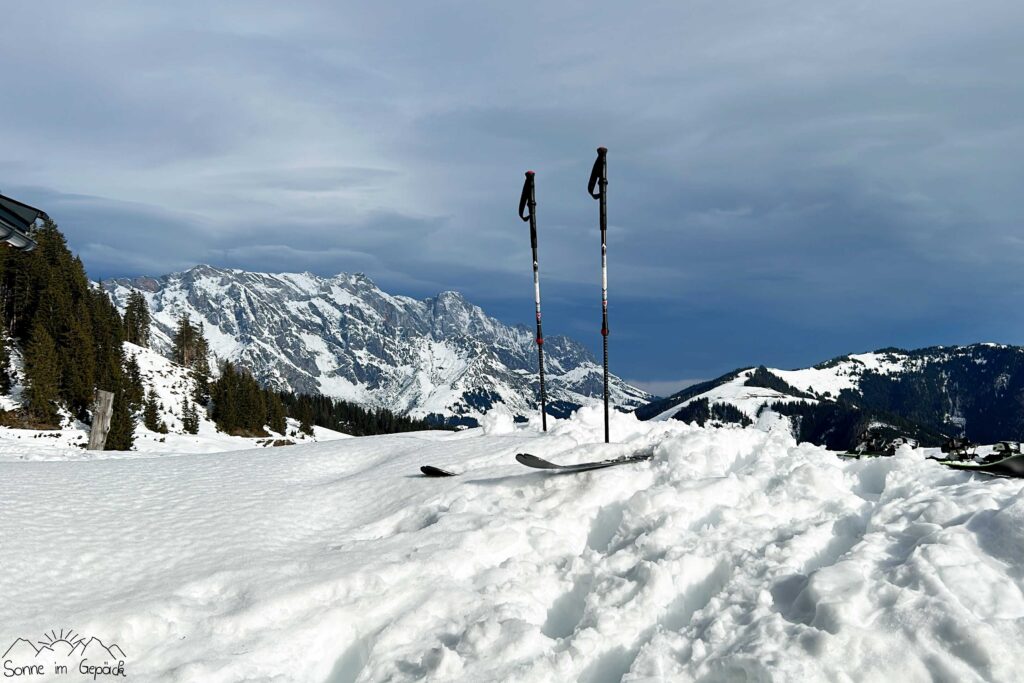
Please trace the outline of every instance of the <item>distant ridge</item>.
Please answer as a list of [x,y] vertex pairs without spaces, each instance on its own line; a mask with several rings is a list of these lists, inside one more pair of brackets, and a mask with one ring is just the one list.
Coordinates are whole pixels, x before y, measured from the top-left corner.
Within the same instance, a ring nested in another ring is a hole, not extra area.
[[[636,412],[641,419],[676,419],[706,423],[760,423],[767,427],[785,418],[797,438],[836,449],[852,448],[866,431],[883,436],[907,435],[927,445],[940,445],[948,436],[964,436],[977,443],[1024,439],[1024,347],[987,343],[962,346],[938,346],[912,350],[888,348],[869,353],[841,356],[805,369],[744,368],[640,407]],[[727,406],[738,411],[727,416],[721,407],[712,415],[714,406]]]

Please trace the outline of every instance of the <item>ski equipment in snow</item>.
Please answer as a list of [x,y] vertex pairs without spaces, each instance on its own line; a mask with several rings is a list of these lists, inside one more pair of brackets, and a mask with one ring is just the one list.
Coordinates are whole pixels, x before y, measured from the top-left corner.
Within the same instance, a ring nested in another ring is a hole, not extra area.
[[942,464],[954,469],[965,471],[977,471],[994,475],[1019,478],[1024,477],[1024,455],[1019,453],[997,460],[985,462],[950,460],[941,460]]
[[429,465],[425,465],[420,468],[422,473],[427,477],[447,477],[456,476],[456,473],[451,472]]
[[[606,160],[607,148],[599,146],[588,185],[588,192],[594,198],[599,200],[601,244],[602,294],[602,324],[601,333],[603,338],[604,402],[604,413],[605,443],[609,443],[609,408],[608,375],[608,319],[606,237],[607,227],[607,203],[606,198],[607,182],[607,165]],[[595,194],[595,186],[598,190]]]
[[542,331],[537,238],[536,220],[535,175],[533,171],[526,171],[526,176],[519,204],[519,215],[522,220],[530,222],[530,230],[533,264],[533,270],[536,322],[536,341],[538,352],[542,428],[546,433],[546,402],[543,349],[543,336]]
[[643,452],[637,454],[599,461],[566,465],[560,465],[527,453],[516,454],[516,460],[520,463],[532,468],[548,470],[559,473],[573,473],[600,469],[620,465],[646,461],[652,458],[653,452]]

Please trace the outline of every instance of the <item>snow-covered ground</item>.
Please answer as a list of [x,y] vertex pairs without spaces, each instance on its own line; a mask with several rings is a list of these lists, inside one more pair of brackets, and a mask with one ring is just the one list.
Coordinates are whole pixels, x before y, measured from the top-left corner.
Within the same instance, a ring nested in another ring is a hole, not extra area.
[[[1020,681],[1013,652],[1024,642],[1024,482],[951,471],[906,448],[895,457],[848,462],[818,447],[795,443],[786,430],[703,429],[676,422],[639,422],[629,415],[614,415],[612,446],[592,445],[602,434],[600,411],[587,409],[543,434],[494,415],[481,430],[358,438],[289,447],[173,457],[54,462],[0,462],[0,653],[18,639],[53,641],[62,628],[124,650],[127,681],[226,681],[697,681]],[[653,461],[576,475],[553,475],[520,467],[512,457],[523,450],[564,462],[612,456],[655,444]],[[425,462],[460,471],[459,478],[425,479],[417,470]],[[19,657],[33,649],[18,642]]]

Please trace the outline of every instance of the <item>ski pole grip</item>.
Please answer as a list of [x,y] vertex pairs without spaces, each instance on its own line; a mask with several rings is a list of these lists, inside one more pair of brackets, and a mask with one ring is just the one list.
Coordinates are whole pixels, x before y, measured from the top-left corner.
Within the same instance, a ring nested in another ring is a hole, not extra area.
[[[532,206],[529,206],[533,202],[534,190],[534,171],[527,171],[521,196],[519,206],[519,216],[525,222],[530,220],[532,213]],[[530,207],[530,213],[525,212]]]
[[595,200],[601,197],[601,191],[595,192],[595,188],[601,180],[605,180],[604,176],[605,170],[605,161],[607,152],[607,148],[603,147],[598,147],[597,152],[598,156],[594,163],[588,185],[588,192]]

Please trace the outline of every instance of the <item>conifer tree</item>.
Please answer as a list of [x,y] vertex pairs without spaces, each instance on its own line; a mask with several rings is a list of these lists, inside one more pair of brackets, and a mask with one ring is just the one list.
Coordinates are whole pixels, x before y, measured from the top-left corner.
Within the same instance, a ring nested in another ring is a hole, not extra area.
[[287,427],[285,411],[283,404],[279,396],[275,393],[271,392],[267,392],[266,398],[267,412],[267,424],[272,431],[284,435]]
[[107,437],[106,450],[119,450],[126,451],[132,449],[134,442],[134,432],[136,424],[136,418],[127,402],[123,388],[116,391],[112,409],[111,428]]
[[126,341],[144,347],[149,347],[150,339],[151,316],[146,298],[138,290],[133,290],[129,295],[125,310],[124,323]]
[[130,408],[133,412],[142,410],[145,399],[145,390],[143,384],[140,368],[136,356],[132,355],[127,357],[125,364],[125,398]]
[[[113,392],[115,396],[112,412],[111,424],[106,446],[107,450],[130,450],[133,445],[136,420],[129,398],[135,390],[124,373],[127,362],[123,346],[123,324],[117,309],[103,291],[90,290],[89,295],[91,315],[93,320],[94,338],[96,358],[96,388]],[[138,394],[142,394],[140,378]]]
[[195,404],[186,396],[183,403],[182,420],[183,429],[186,433],[193,434],[197,434],[199,429],[199,416]]
[[26,379],[25,408],[30,418],[49,426],[58,426],[57,400],[59,399],[59,367],[56,346],[45,326],[41,322],[36,324],[25,353],[25,373]]
[[67,325],[60,339],[59,345],[63,361],[61,371],[61,395],[73,415],[79,420],[88,421],[88,412],[91,406],[96,385],[95,377],[96,357],[94,346],[94,337],[87,302],[81,299],[76,305],[77,312]]
[[[0,395],[6,395],[10,393],[12,386],[12,378],[9,371],[10,359],[9,344],[3,320],[3,307],[0,305]],[[0,249],[0,251],[7,251],[4,249]],[[2,267],[2,262],[0,262],[0,267]]]
[[190,369],[195,385],[192,400],[203,406],[210,404],[210,371],[208,358],[209,354],[209,347],[205,335],[205,328],[202,322],[197,326],[192,324],[187,315],[182,315],[177,321],[172,350],[173,360],[183,366]]
[[205,406],[210,403],[210,385],[209,347],[205,335],[205,324],[201,322],[195,333],[195,355],[192,366],[192,376],[195,381],[195,389],[193,400],[200,405]]
[[191,368],[195,352],[195,342],[196,330],[192,325],[188,314],[182,314],[177,321],[175,333],[173,339],[173,359],[180,365]]
[[152,431],[166,434],[168,430],[165,424],[160,418],[160,414],[157,397],[154,390],[150,387],[143,409],[143,423],[146,428]]

